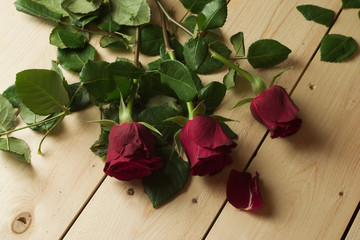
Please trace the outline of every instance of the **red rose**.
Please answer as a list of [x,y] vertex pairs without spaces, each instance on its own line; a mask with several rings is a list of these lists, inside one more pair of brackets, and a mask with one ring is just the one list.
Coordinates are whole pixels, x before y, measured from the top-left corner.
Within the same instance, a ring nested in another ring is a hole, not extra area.
[[113,126],[109,135],[109,142],[104,172],[108,175],[124,181],[145,177],[151,174],[155,170],[161,168],[161,159],[155,156],[154,153],[155,137],[148,128],[141,124],[133,122],[134,123],[125,123]]
[[259,191],[259,175],[257,172],[254,178],[252,178],[250,173],[235,171],[237,170],[231,170],[228,180],[227,185],[226,192],[227,198],[230,204],[231,204],[236,208],[243,210],[247,210],[258,209],[262,206],[262,202],[261,197]]
[[251,113],[257,121],[265,125],[269,128],[271,134],[271,138],[284,137],[288,136],[295,133],[299,130],[301,126],[302,120],[296,117],[296,114],[299,110],[290,98],[285,89],[279,86],[271,86],[268,90],[264,91],[257,97],[253,100],[250,106]]
[[236,147],[237,144],[230,139],[224,132],[218,122],[214,119],[206,116],[196,115],[193,120],[190,120],[183,128],[180,133],[180,141],[190,164],[192,175],[196,175],[203,176],[207,174],[214,174],[222,170],[224,166],[228,165],[232,163],[232,159],[229,154],[232,148]]

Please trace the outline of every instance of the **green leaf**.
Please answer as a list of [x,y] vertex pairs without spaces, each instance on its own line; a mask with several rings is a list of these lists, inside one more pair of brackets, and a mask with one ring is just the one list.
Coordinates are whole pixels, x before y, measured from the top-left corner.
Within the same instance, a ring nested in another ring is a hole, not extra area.
[[84,84],[84,86],[90,95],[98,101],[102,102],[106,102],[108,98],[108,94],[117,88],[115,83],[112,79],[110,69],[110,63],[102,61],[98,61],[94,62],[89,60],[85,65],[80,73],[80,79]]
[[97,123],[101,124],[103,129],[107,131],[111,131],[111,130],[114,125],[118,125],[118,123],[112,120],[108,119],[103,119],[101,120],[92,120],[88,122],[93,123]]
[[[176,60],[183,62],[184,58],[184,53],[183,55],[184,49],[185,48],[181,45],[182,44],[175,39],[176,38],[172,38],[169,40],[171,48],[174,50]],[[163,43],[160,48],[160,56],[162,60],[169,60],[170,58],[167,52],[166,51],[165,43]]]
[[57,72],[51,70],[37,69],[31,69],[20,72],[16,75],[16,80],[15,84],[21,100],[31,111],[39,115],[48,115],[60,111],[64,109],[69,100],[68,94],[63,85],[62,79]]
[[126,59],[119,59],[115,62],[111,63],[109,67],[112,75],[121,76],[129,78],[136,79],[140,78],[145,72],[142,68],[135,67],[133,63]]
[[329,27],[332,25],[334,19],[335,13],[334,11],[314,5],[300,5],[302,6],[297,6],[297,10],[300,11],[305,18],[306,20],[313,21],[326,26]]
[[8,99],[1,95],[0,96],[0,133],[3,132],[5,132],[14,128],[16,124],[16,117],[14,109],[12,105],[8,100]]
[[143,125],[149,129],[150,130],[158,134],[158,135],[162,136],[161,132],[153,126],[152,125],[145,122],[138,122],[138,123]]
[[78,90],[80,83],[78,82],[69,85],[70,90],[70,94],[69,94],[71,97],[72,98],[75,93],[76,93],[76,94],[70,106],[70,111],[73,112],[79,111],[87,107],[91,104],[90,96],[87,90],[83,87]]
[[112,7],[112,11],[111,12],[112,18],[117,24],[122,25],[133,26],[137,26],[151,22],[150,21],[150,8],[146,2],[146,0],[122,0],[120,1],[116,0],[109,0]]
[[96,49],[89,44],[88,44],[86,48],[82,49],[58,49],[57,58],[61,66],[66,69],[72,70],[78,72],[80,72],[83,67],[88,60],[94,60],[96,50],[94,50]]
[[143,69],[135,67],[132,63],[126,60],[121,60],[111,63],[106,62],[102,61],[92,62],[94,61],[88,61],[80,73],[80,79],[84,84],[84,86],[91,96],[93,96],[97,101],[102,102],[107,102],[114,99],[118,99],[121,93],[124,98],[128,96],[130,89],[132,85],[132,79],[136,79],[140,78],[144,71]]
[[190,69],[194,70],[198,69],[205,60],[208,53],[208,48],[207,44],[204,39],[200,38],[190,38],[185,42],[184,47],[184,55],[185,61],[187,65]]
[[94,0],[90,1],[86,0],[64,0],[62,4],[62,6],[72,13],[83,14],[87,14],[96,11],[101,6],[102,2],[102,0]]
[[2,95],[3,95],[3,97],[7,98],[10,103],[11,103],[14,108],[18,107],[20,101],[18,93],[16,89],[15,84],[13,84],[4,91]]
[[107,131],[102,128],[101,129],[101,133],[98,140],[90,147],[91,151],[96,155],[100,157],[104,160],[106,159],[107,153],[108,143],[109,131]]
[[153,126],[159,131],[160,131],[162,135],[162,139],[158,139],[158,144],[163,145],[165,145],[171,142],[172,142],[173,136],[175,132],[179,130],[179,126],[176,124],[172,122],[164,122],[164,120],[169,118],[172,117],[178,116],[180,113],[172,108],[163,106],[158,107],[150,108],[149,108],[142,111],[137,117],[136,121],[139,122],[145,122]]
[[220,125],[222,129],[230,139],[234,140],[238,138],[238,135],[233,131],[232,130],[227,124],[223,122],[219,122]]
[[119,37],[115,37],[105,36],[100,40],[100,46],[103,48],[107,48],[121,50],[125,50],[129,49],[129,45],[124,41],[125,40]]
[[184,7],[194,13],[198,13],[203,9],[205,5],[214,0],[180,0]]
[[118,31],[121,27],[120,25],[113,21],[110,14],[106,14],[102,19],[100,19],[101,22],[96,26],[100,29],[107,32],[113,32]]
[[324,38],[321,44],[320,49],[321,57],[321,61],[334,62],[340,62],[353,55],[355,52],[357,48],[357,44],[355,40],[353,38],[338,34],[329,34],[324,37]]
[[187,102],[192,100],[198,93],[190,71],[181,63],[177,61],[173,60],[166,60],[161,63],[159,70],[161,77],[161,81],[168,86],[176,93],[180,100]]
[[37,17],[40,17],[53,22],[58,22],[62,18],[62,14],[57,13],[50,10],[43,5],[33,1],[29,0],[16,0],[14,4],[17,10]]
[[156,56],[160,54],[160,48],[164,41],[161,27],[157,25],[149,24],[142,28],[140,38],[140,52],[147,55],[152,56]]
[[[38,115],[34,113],[22,103],[20,103],[19,106],[19,112],[22,119],[23,119],[25,123],[29,125],[39,122],[48,118],[52,116],[53,115]],[[36,126],[30,127],[33,130],[41,132],[44,131],[48,130],[53,125],[56,120],[57,119],[54,119],[42,124],[40,124]]]
[[241,99],[240,101],[237,101],[239,102],[232,107],[233,108],[235,108],[243,105],[247,103],[251,103],[253,100],[253,98],[243,98],[245,99]]
[[210,115],[210,117],[216,119],[219,123],[222,122],[237,121],[232,119],[227,118],[217,115]]
[[203,102],[203,101],[199,103],[198,104],[192,111],[192,115],[194,116],[199,115],[205,115],[206,109],[206,107],[204,103]]
[[251,65],[255,68],[264,68],[273,66],[278,64],[286,60],[291,51],[290,49],[283,45],[279,42],[275,40],[269,39],[262,39],[264,40],[259,40],[250,45],[248,52],[248,60]]
[[89,38],[89,34],[81,31],[75,27],[64,25],[58,24],[52,31],[49,38],[50,44],[51,44],[58,47],[62,49],[67,48],[83,48],[85,47],[87,43]]
[[187,28],[192,32],[196,31],[195,30],[195,29],[197,22],[197,17],[193,15],[188,16],[185,20],[184,19],[183,25]]
[[0,150],[10,153],[13,156],[19,160],[25,163],[29,163],[31,162],[30,157],[30,150],[26,142],[20,139],[12,137],[8,137],[10,138],[0,138]]
[[360,8],[360,0],[342,0],[342,8]]
[[224,76],[223,81],[223,83],[228,91],[230,89],[234,87],[235,87],[236,73],[236,71],[234,69],[230,68],[228,73]]
[[226,20],[227,16],[227,4],[226,0],[213,0],[205,5],[203,9],[202,9],[200,13],[204,15],[207,19],[200,25],[199,26],[200,30],[203,31],[211,29],[218,28],[223,26]]
[[243,32],[239,32],[231,36],[230,40],[234,48],[235,52],[235,56],[240,57],[244,57],[245,55],[244,38]]
[[293,69],[293,67],[289,67],[289,68],[284,69],[276,74],[276,76],[275,74],[269,84],[269,88],[270,87],[274,85],[277,78],[279,77],[285,72],[289,70]]
[[221,103],[224,97],[226,92],[226,88],[225,85],[219,82],[214,81],[210,83],[200,90],[198,97],[198,101],[205,101],[203,102],[206,107],[206,113],[208,114],[212,114],[215,110]]
[[62,80],[65,81],[65,79],[62,71],[58,65],[56,61],[52,60],[51,62],[52,68],[53,71],[57,72]]
[[170,121],[175,123],[179,125],[180,127],[184,127],[189,120],[188,118],[181,116],[174,116],[176,117],[171,117],[167,119],[163,120],[166,121]]
[[154,208],[158,207],[162,204],[171,199],[182,190],[185,186],[189,177],[190,169],[189,164],[183,160],[181,158],[173,148],[168,147],[166,148],[160,148],[156,149],[156,155],[162,158],[163,166],[148,177],[144,178],[142,181],[144,189],[151,201]]
[[174,98],[169,96],[163,95],[156,95],[152,97],[151,97],[146,104],[146,108],[149,108],[161,106],[165,106],[170,107],[174,109],[179,112],[183,111],[182,110],[181,106],[177,104],[177,100]]
[[[141,77],[139,83],[139,88],[138,93],[143,104],[145,104],[154,96],[161,95],[165,95],[170,97],[175,98],[177,97],[173,90],[171,89],[167,86],[161,83],[160,73],[147,73]],[[157,65],[159,66],[162,61],[160,58],[160,63]],[[146,66],[149,67],[149,65]]]
[[[211,53],[209,51],[204,61],[199,67],[196,71],[196,73],[203,74],[208,74],[220,69],[224,64],[221,62],[211,57]],[[215,51],[225,58],[229,58],[231,51],[222,43],[213,39],[207,38],[204,39],[209,46],[209,48]]]
[[46,0],[33,0],[31,1],[36,2],[44,6],[50,10],[51,11],[56,13],[61,14],[64,16],[66,16],[68,15],[66,11],[61,7],[61,2],[64,0],[50,0],[52,1]]
[[24,122],[28,124],[32,124],[38,122],[39,122],[47,118],[49,116],[47,115],[38,115],[34,113],[22,103],[20,103],[19,106],[19,112],[21,117],[24,121]]

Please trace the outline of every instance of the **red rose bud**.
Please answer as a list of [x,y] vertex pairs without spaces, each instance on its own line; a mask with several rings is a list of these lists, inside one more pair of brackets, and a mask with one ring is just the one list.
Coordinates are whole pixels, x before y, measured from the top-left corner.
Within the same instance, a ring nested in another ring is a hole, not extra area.
[[109,136],[109,142],[106,161],[104,169],[104,172],[108,175],[124,181],[145,177],[151,174],[155,170],[159,169],[161,166],[161,158],[154,156],[154,147],[156,139],[149,129],[143,125],[135,122],[130,123],[124,123],[120,125],[115,125],[111,130]]
[[284,137],[288,136],[295,133],[299,130],[301,126],[302,120],[296,117],[296,114],[299,110],[290,98],[284,88],[275,85],[271,87],[267,90],[262,92],[258,97],[254,98],[250,106],[251,113],[257,121],[265,125],[269,128],[271,134],[271,138]]
[[237,170],[231,170],[228,180],[227,185],[226,192],[227,198],[230,204],[231,204],[236,208],[243,210],[248,210],[257,209],[261,208],[262,204],[261,197],[259,191],[259,174],[256,172],[255,178],[252,178],[250,173],[235,171]]
[[231,149],[238,145],[234,142],[225,134],[220,125],[215,119],[200,115],[196,115],[193,120],[188,121],[181,131],[180,134],[180,141],[191,167],[191,174],[196,175],[203,176],[207,174],[214,174],[222,170],[224,166],[228,165],[232,163],[232,159],[230,155]]

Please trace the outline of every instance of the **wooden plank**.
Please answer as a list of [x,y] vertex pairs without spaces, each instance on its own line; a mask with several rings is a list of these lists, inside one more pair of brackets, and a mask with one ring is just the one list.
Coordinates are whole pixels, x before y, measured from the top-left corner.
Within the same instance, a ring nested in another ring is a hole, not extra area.
[[356,218],[352,224],[350,229],[346,237],[346,240],[358,240],[360,237],[360,215],[358,211]]
[[[358,126],[360,117],[360,86],[358,82],[360,58],[358,50],[355,55],[343,63],[333,63],[321,62],[318,52],[293,94],[292,97],[301,110],[300,116],[303,120],[303,127],[297,134],[288,138],[272,140],[268,136],[250,167],[250,172],[260,172],[261,185],[264,206],[261,210],[250,213],[242,212],[227,204],[206,239],[328,239],[340,239],[360,199],[360,191],[358,183],[360,182],[360,138],[360,130]],[[343,10],[331,32],[354,37],[356,41],[360,42],[360,32],[358,14],[358,10]]]
[[[32,151],[32,165],[23,164],[1,151],[0,156],[0,239],[58,239],[78,213],[103,177],[103,162],[91,152],[89,148],[98,137],[100,128],[87,122],[99,118],[99,114],[97,108],[90,108],[80,113],[75,113],[66,117],[64,121],[43,143],[43,156],[37,155],[37,147],[43,135],[29,130],[24,130],[10,135],[26,140]],[[9,86],[14,84],[16,72],[32,68],[51,69],[51,60],[56,60],[56,47],[49,44],[49,34],[54,27],[34,17],[16,11],[12,1],[3,1],[0,16],[0,31],[2,35],[0,39],[0,63],[1,81],[0,90],[1,94]],[[31,223],[29,227],[24,233],[18,234],[12,230],[13,221],[20,226],[25,220]],[[117,58],[115,54],[111,54],[106,50],[98,49],[99,58],[113,61]],[[77,76],[66,71],[64,73],[69,82],[78,81]],[[98,37],[91,40],[92,45],[98,45]],[[19,218],[20,213],[25,213],[26,220]]]
[[[193,177],[186,188],[176,199],[157,209],[153,209],[142,188],[140,181],[120,182],[107,177],[104,182],[66,235],[64,239],[109,239],[114,238],[135,239],[201,239],[207,230],[225,200],[225,185],[230,168],[243,169],[265,133],[265,128],[253,120],[247,107],[237,109],[230,111],[226,110],[243,97],[251,96],[251,92],[244,81],[239,80],[238,86],[233,90],[229,92],[218,114],[231,118],[240,120],[230,124],[239,135],[239,146],[233,154],[234,162],[232,166],[227,168],[220,174],[210,177]],[[254,0],[250,1],[231,1],[229,5],[229,13],[228,20],[222,31],[223,37],[228,40],[230,36],[240,31],[244,31],[247,45],[260,38],[273,38],[283,43],[294,51],[288,61],[274,68],[255,71],[261,76],[268,80],[281,69],[290,65],[295,65],[295,70],[286,73],[279,83],[290,90],[295,84],[327,30],[324,26],[305,21],[296,8],[299,3],[304,5],[305,1],[286,1],[274,0],[270,1]],[[339,1],[319,1],[319,4],[338,11],[340,7]],[[221,80],[225,71],[215,75],[201,77],[206,82],[213,80]],[[136,191],[134,195],[129,196],[127,192],[130,188]],[[250,69],[246,63],[240,63],[244,68]],[[175,5],[174,10],[180,9]],[[169,7],[169,1],[165,1]],[[227,239],[222,237],[218,239]]]

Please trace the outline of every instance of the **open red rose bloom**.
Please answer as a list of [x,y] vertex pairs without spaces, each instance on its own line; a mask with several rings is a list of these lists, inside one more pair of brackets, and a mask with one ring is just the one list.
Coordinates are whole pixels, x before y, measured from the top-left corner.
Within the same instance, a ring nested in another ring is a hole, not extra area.
[[161,168],[161,159],[155,156],[154,153],[155,137],[148,128],[141,124],[133,122],[134,123],[124,123],[120,125],[115,125],[111,130],[109,137],[109,144],[104,172],[108,175],[124,181],[145,177],[151,174],[155,170]]
[[262,206],[262,202],[259,190],[259,175],[257,172],[254,178],[252,178],[250,173],[244,172],[240,172],[235,170],[231,170],[228,180],[227,185],[226,192],[227,198],[230,204],[231,204],[236,208],[243,210],[247,210],[258,209]]
[[232,160],[230,153],[232,148],[236,147],[237,144],[234,142],[225,134],[217,120],[210,117],[200,115],[196,115],[193,120],[190,120],[183,128],[180,133],[180,141],[190,164],[192,175],[196,175],[203,176],[207,174],[214,174],[222,170],[224,166],[231,164]]
[[267,91],[263,91],[260,95],[253,100],[250,106],[251,113],[257,121],[265,125],[269,128],[272,138],[285,137],[291,135],[295,133],[299,130],[301,126],[302,120],[296,117],[296,114],[299,110],[290,98],[285,89],[279,86],[271,86]]

